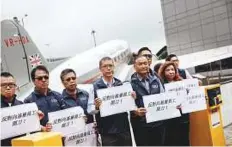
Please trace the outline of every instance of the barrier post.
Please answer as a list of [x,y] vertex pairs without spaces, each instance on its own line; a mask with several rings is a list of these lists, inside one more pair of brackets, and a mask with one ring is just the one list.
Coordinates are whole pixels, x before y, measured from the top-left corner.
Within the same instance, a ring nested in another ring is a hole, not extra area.
[[221,107],[220,105],[222,102],[220,87],[220,84],[217,84],[213,85],[205,86],[205,90],[207,105],[207,109],[202,111],[194,112],[190,114],[190,142],[191,146],[225,146],[225,139],[222,120]]

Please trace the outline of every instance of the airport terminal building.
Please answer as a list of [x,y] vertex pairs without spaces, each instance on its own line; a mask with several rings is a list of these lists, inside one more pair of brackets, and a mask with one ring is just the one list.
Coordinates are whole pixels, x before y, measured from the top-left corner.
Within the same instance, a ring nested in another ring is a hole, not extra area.
[[230,45],[232,45],[232,0],[161,0],[165,33],[167,43],[167,47],[168,53],[174,53],[180,55],[201,51],[214,48]]
[[[211,49],[216,49],[220,47],[232,45],[232,0],[161,0],[161,5],[162,9],[165,32],[167,46],[167,50],[168,54],[173,53],[177,55],[183,55]],[[232,77],[232,57],[230,57],[225,59],[216,61],[210,63],[197,66],[189,69],[192,74],[199,73],[208,77],[215,77],[219,75]],[[215,51],[220,52],[220,49]]]

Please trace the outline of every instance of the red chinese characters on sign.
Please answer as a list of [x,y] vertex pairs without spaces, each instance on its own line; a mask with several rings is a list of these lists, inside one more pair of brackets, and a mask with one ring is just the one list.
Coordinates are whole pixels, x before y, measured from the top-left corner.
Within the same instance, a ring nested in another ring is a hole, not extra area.
[[23,44],[21,43],[25,44],[30,42],[27,36],[21,36],[21,40],[19,36],[14,36],[16,37],[7,38],[9,39],[4,39],[4,40],[6,47],[12,47],[16,45]]

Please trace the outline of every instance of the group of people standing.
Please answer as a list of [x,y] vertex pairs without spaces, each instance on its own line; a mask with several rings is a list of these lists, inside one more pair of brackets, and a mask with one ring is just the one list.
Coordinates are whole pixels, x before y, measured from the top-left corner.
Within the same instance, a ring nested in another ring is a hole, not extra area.
[[[158,72],[156,72],[150,68],[152,61],[152,53],[150,49],[146,47],[144,47],[139,50],[137,55],[134,60],[134,67],[135,71],[132,75],[130,81],[134,92],[132,97],[135,101],[137,108],[136,110],[130,112],[130,119],[136,144],[138,146],[146,146],[179,145],[189,146],[189,116],[185,114],[180,117],[172,119],[150,123],[146,123],[146,117],[145,119],[146,110],[144,107],[143,96],[147,95],[158,94],[166,91],[163,84],[178,81],[191,77],[185,70],[178,68],[178,57],[172,54],[168,56],[165,63],[160,66]],[[15,93],[16,89],[16,83],[14,77],[10,73],[4,72],[1,73],[1,108],[6,107],[35,102],[37,104],[38,108],[44,114],[40,121],[41,125],[41,131],[50,131],[52,127],[48,119],[48,113],[72,107],[78,106],[82,107],[86,116],[86,123],[91,123],[95,121],[93,115],[88,114],[87,110],[89,94],[84,90],[78,88],[77,83],[77,75],[73,69],[65,69],[61,72],[60,77],[64,87],[62,94],[49,88],[49,72],[45,66],[40,65],[31,70],[31,78],[35,87],[33,92],[28,97],[24,99],[24,102],[17,100]],[[132,146],[132,140],[128,116],[127,112],[104,117],[101,117],[99,112],[95,115],[96,119],[96,129],[97,135],[101,134],[102,146]],[[103,57],[99,62],[99,69],[102,74],[100,78],[93,83],[95,99],[95,106],[98,111],[103,101],[97,96],[97,90],[112,87],[123,85],[123,82],[114,77],[114,62],[112,58],[108,57]],[[8,138],[8,142],[1,140],[2,145],[11,145]],[[177,109],[181,110],[181,106],[178,106]]]

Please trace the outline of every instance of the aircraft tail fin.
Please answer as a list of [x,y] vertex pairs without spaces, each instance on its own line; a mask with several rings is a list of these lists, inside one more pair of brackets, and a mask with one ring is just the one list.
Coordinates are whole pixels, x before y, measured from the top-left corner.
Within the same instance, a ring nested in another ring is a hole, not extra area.
[[16,79],[19,86],[22,86],[26,84],[31,82],[30,75],[31,70],[38,65],[42,64],[50,68],[47,62],[35,44],[32,40],[25,28],[15,21],[11,20],[5,20],[1,21],[1,47],[2,51],[1,58],[1,71],[7,71],[13,74]]

